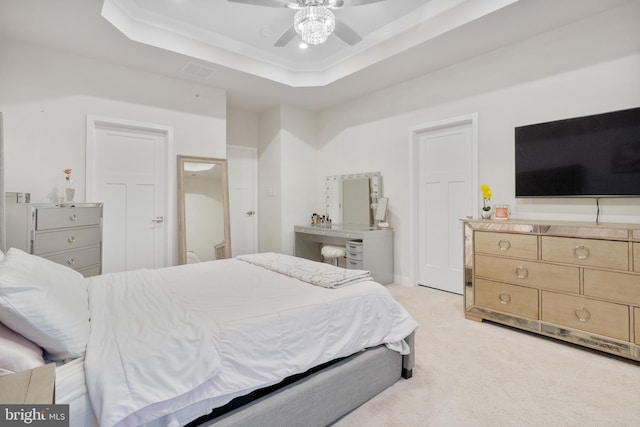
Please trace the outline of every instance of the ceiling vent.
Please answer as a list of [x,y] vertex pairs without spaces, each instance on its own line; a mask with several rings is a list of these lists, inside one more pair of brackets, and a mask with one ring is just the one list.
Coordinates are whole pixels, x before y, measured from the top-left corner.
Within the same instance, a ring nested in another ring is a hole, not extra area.
[[202,80],[207,80],[217,72],[217,69],[208,67],[192,62],[188,62],[182,69],[180,72],[191,77]]

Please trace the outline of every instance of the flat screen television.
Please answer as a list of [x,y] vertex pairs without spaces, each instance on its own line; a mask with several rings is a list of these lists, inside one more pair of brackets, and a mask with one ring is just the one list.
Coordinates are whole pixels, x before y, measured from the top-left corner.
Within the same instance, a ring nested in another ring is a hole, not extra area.
[[640,107],[630,109],[517,127],[515,129],[515,185],[517,198],[542,197],[640,197]]

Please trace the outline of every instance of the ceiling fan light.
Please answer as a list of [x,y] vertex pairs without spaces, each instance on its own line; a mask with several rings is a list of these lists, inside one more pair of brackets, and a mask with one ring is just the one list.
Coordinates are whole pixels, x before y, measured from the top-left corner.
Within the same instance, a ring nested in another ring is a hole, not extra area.
[[335,29],[335,15],[328,9],[321,6],[308,6],[297,12],[294,18],[294,27],[296,32],[299,33],[304,41],[309,44],[320,44],[326,41],[328,37]]

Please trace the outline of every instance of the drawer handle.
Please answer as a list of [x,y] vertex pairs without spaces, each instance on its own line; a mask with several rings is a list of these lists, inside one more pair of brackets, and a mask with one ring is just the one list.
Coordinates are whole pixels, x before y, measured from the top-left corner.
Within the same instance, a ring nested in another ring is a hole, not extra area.
[[583,245],[578,245],[574,247],[573,253],[576,258],[580,260],[585,260],[590,257],[590,252],[588,248]]
[[507,305],[508,304],[511,302],[511,297],[506,291],[502,291],[498,296],[498,298],[501,304]]
[[72,257],[68,259],[67,262],[68,265],[72,265],[75,264],[75,259]]
[[511,245],[510,241],[506,239],[503,239],[498,242],[498,246],[501,251],[506,251],[510,249]]
[[574,311],[575,315],[580,322],[587,322],[591,317],[591,315],[588,309],[584,307],[577,307]]
[[516,274],[519,279],[524,279],[528,277],[529,273],[527,268],[523,266],[518,266],[515,271]]
[[69,219],[74,222],[77,221],[78,218],[76,214],[71,214],[73,215],[70,215]]
[[68,239],[68,243],[75,243],[76,239],[75,236],[69,236]]

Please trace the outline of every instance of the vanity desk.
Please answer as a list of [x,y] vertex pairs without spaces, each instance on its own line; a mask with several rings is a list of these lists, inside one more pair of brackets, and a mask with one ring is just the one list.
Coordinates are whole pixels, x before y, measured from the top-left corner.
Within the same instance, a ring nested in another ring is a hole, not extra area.
[[322,245],[346,246],[346,268],[369,270],[374,280],[382,284],[389,284],[393,282],[393,231],[389,229],[380,230],[373,227],[343,226],[338,225],[324,226],[308,226],[294,226],[295,240],[295,256],[317,261],[321,261],[321,249]]

